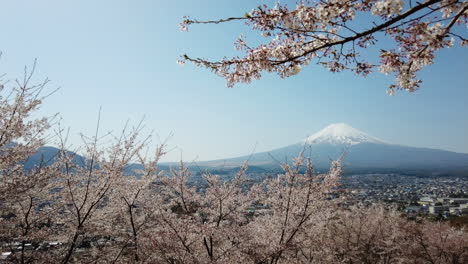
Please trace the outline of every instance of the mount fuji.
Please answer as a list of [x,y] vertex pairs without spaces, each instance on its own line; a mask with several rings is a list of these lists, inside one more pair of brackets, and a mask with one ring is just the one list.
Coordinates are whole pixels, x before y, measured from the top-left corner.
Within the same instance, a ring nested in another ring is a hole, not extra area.
[[392,144],[378,138],[369,135],[344,123],[338,123],[329,125],[320,131],[294,144],[284,147],[265,152],[257,153],[249,156],[245,156],[221,160],[203,162],[199,163],[206,166],[228,166],[235,167],[248,160],[250,165],[268,167],[277,165],[281,163],[290,161],[302,151],[304,151],[305,156],[310,157],[317,168],[328,168],[331,160],[337,160],[344,152],[345,156],[343,164],[345,168],[360,169],[394,169],[439,170],[464,170],[468,169],[468,154],[447,151],[427,148],[421,148]]
[[328,126],[320,131],[308,137],[304,141],[304,143],[309,144],[320,144],[343,145],[354,145],[362,143],[376,143],[385,144],[385,142],[377,138],[371,136],[348,125],[343,123],[338,123],[336,124],[332,124]]

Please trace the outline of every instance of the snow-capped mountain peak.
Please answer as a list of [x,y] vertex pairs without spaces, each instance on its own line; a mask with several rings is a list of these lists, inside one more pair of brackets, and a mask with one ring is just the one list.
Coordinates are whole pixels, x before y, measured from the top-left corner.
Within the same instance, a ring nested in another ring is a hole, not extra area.
[[322,143],[327,143],[335,145],[355,145],[361,143],[385,143],[385,142],[377,138],[371,136],[348,125],[343,123],[335,123],[337,124],[332,124],[326,127],[320,131],[306,138],[307,139],[303,140],[309,144]]

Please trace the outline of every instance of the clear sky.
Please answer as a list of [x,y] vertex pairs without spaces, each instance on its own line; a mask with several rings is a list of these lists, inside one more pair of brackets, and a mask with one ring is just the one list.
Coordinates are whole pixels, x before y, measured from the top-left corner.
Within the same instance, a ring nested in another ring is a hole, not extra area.
[[265,151],[297,142],[331,123],[343,122],[388,142],[413,146],[437,148],[468,153],[468,54],[466,49],[454,48],[440,52],[435,64],[424,70],[420,76],[424,81],[422,89],[414,93],[398,92],[396,96],[388,96],[385,92],[393,77],[376,73],[366,78],[357,77],[350,73],[333,74],[315,65],[307,66],[299,75],[282,80],[272,74],[249,85],[237,85],[234,89],[227,88],[224,80],[208,71],[189,64],[183,67],[175,64],[180,54],[187,53],[194,56],[216,59],[234,53],[233,42],[240,33],[246,33],[250,30],[242,23],[232,23],[221,25],[191,26],[189,32],[180,32],[178,24],[184,15],[202,19],[211,19],[243,15],[261,2],[274,2],[246,0],[231,1],[209,0],[137,0],[3,0],[2,5],[0,50],[3,54],[0,64],[0,72],[7,73],[10,78],[21,76],[24,65],[38,59],[37,78],[49,77],[52,81],[50,88],[62,87],[46,101],[41,114],[60,113],[63,125],[71,128],[71,141],[79,145],[78,132],[92,134],[99,109],[102,105],[102,131],[119,131],[128,118],[136,124],[144,115],[148,132],[152,129],[164,138],[171,133],[170,145],[176,148],[167,156],[167,160],[192,159],[205,160],[232,157],[251,153],[256,145],[256,151]]

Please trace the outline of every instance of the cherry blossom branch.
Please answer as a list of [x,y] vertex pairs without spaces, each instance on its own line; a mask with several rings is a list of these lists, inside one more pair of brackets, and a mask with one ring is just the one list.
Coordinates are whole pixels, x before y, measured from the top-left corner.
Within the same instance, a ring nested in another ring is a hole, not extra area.
[[[409,9],[403,12],[404,0],[353,0],[347,1],[330,0],[326,1],[301,1],[295,9],[290,11],[286,5],[282,6],[278,4],[269,10],[266,6],[254,9],[252,13],[242,18],[252,25],[252,29],[261,31],[264,37],[273,37],[272,40],[255,48],[249,47],[242,36],[235,43],[237,50],[245,52],[245,56],[241,57],[225,58],[219,61],[211,61],[200,58],[193,58],[184,53],[179,63],[189,61],[198,66],[205,67],[227,80],[228,88],[239,82],[249,83],[261,77],[263,71],[277,73],[282,79],[299,73],[302,67],[309,64],[311,60],[315,59],[331,72],[339,72],[343,70],[350,70],[362,76],[369,74],[377,66],[383,74],[395,74],[395,83],[389,86],[389,94],[394,94],[395,89],[403,89],[411,92],[419,88],[421,81],[416,78],[416,73],[424,67],[433,63],[436,51],[453,46],[453,41],[447,39],[453,26],[468,16],[465,11],[466,2],[453,0],[430,0],[410,5]],[[398,51],[394,49],[380,52],[380,64],[372,63],[357,58],[359,54],[355,47],[366,48],[378,42],[375,36],[379,32],[385,32],[396,44]],[[381,17],[383,22],[374,24],[368,29],[359,32],[347,26],[347,21],[353,20],[357,12],[372,12],[372,15]],[[181,23],[221,23],[225,20],[205,21],[185,20]],[[445,34],[439,32],[442,22],[451,21]],[[353,34],[349,36],[340,32],[344,29]],[[462,46],[468,45],[464,39],[460,37]],[[349,51],[344,47],[352,43]],[[420,13],[428,8],[428,12]]]
[[[300,55],[294,56],[284,60],[269,60],[276,65],[297,60],[297,59],[322,49],[338,45],[345,44],[366,36],[371,35],[388,27],[397,22],[402,20],[423,9],[431,5],[443,1],[441,0],[431,0],[424,3],[414,7],[406,12],[393,18],[386,22],[376,26],[368,30],[362,32],[350,37],[344,38],[343,40],[335,42],[327,43],[323,45],[306,51]],[[312,42],[308,42],[303,44],[306,45]]]

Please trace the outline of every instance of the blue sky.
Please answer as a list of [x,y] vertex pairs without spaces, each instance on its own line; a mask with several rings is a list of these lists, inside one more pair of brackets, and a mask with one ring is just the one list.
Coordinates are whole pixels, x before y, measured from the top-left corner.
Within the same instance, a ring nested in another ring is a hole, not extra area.
[[[396,96],[388,96],[385,92],[393,77],[376,73],[364,79],[349,73],[332,74],[314,64],[304,68],[300,75],[282,80],[272,74],[249,85],[238,85],[231,89],[227,88],[224,80],[208,71],[189,64],[183,67],[175,64],[180,54],[187,53],[194,56],[216,59],[234,53],[233,42],[242,33],[248,33],[249,29],[242,23],[232,23],[221,25],[192,26],[188,33],[180,32],[178,24],[184,15],[202,19],[211,19],[242,15],[263,1],[242,0],[236,1],[202,0],[195,1],[121,0],[40,0],[4,0],[2,5],[0,50],[4,53],[0,62],[0,70],[12,78],[21,76],[23,66],[38,58],[37,78],[49,77],[52,81],[50,88],[62,87],[47,100],[40,114],[60,113],[63,125],[71,128],[71,142],[79,146],[79,131],[89,135],[94,131],[98,110],[102,106],[101,130],[118,132],[129,118],[135,124],[144,116],[147,132],[153,130],[163,138],[173,132],[169,144],[174,148],[165,160],[192,159],[204,160],[231,157],[251,153],[256,145],[256,151],[265,151],[294,143],[332,123],[343,122],[372,135],[393,143],[415,146],[437,148],[468,153],[468,73],[466,49],[454,48],[440,52],[435,64],[425,69],[420,76],[424,81],[422,89],[414,93],[398,92]],[[248,34],[248,40],[257,41],[256,34]]]

